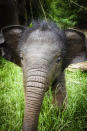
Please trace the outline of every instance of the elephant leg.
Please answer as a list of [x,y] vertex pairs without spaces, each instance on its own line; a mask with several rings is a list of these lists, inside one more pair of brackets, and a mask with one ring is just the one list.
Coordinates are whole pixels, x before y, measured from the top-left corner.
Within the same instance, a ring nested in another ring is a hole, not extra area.
[[66,92],[65,82],[65,78],[64,73],[62,74],[61,75],[57,81],[53,83],[52,88],[53,100],[53,104],[57,105],[57,106],[61,107],[63,104],[64,102],[64,106],[65,105],[67,101]]

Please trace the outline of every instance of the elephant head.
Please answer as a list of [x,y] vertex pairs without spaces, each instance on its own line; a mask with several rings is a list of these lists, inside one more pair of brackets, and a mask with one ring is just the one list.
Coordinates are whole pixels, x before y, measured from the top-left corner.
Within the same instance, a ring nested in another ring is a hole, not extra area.
[[2,29],[0,40],[1,50],[1,54],[3,54],[3,57],[13,62],[18,65],[20,65],[23,69],[24,78],[25,98],[25,109],[23,127],[23,131],[36,131],[37,129],[38,119],[41,107],[41,106],[45,92],[49,89],[49,85],[51,85],[53,94],[54,100],[59,106],[63,103],[63,101],[66,96],[65,82],[64,73],[64,69],[70,64],[74,62],[80,62],[86,60],[86,52],[85,39],[85,35],[81,32],[77,30],[70,29],[63,31],[59,29],[56,25],[51,22],[47,22],[43,21],[41,22],[35,22],[32,28],[17,26],[10,26]]

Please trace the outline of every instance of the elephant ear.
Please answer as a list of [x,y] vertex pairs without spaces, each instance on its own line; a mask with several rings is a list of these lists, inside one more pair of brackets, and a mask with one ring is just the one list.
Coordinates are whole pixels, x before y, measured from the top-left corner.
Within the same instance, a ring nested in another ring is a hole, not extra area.
[[14,63],[19,65],[20,63],[19,55],[18,54],[18,49],[17,51],[19,42],[21,35],[21,34],[25,29],[25,27],[17,25],[14,25],[10,26],[2,28],[1,35],[3,37],[0,37],[0,45],[3,41],[4,42],[1,47],[1,52],[2,50],[1,55],[2,56],[6,59],[10,61],[14,62]]
[[65,30],[66,37],[67,41],[66,40],[67,44],[66,42],[67,46],[67,51],[65,61],[64,65],[65,63],[65,66],[68,66],[70,64],[82,62],[87,60],[87,56],[86,43],[86,38],[84,34],[84,33],[81,32],[81,31],[74,29],[69,29]]
[[4,37],[2,33],[0,33],[0,56],[3,56],[4,55],[3,50],[3,46],[5,41]]
[[0,33],[0,47],[5,41],[4,37],[2,33]]
[[2,32],[4,37],[5,42],[10,48],[14,48],[17,49],[18,44],[21,34],[25,29],[25,27],[18,25],[11,25],[13,26],[9,26],[2,28]]

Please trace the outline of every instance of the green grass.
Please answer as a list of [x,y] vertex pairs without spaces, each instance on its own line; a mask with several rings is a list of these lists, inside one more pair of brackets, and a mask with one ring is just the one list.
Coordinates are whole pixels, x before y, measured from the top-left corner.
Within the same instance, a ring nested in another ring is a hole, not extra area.
[[22,121],[24,110],[24,95],[22,79],[22,72],[20,68],[9,62],[7,62],[4,60],[0,59],[0,131],[21,131]]
[[[67,90],[68,102],[66,108],[62,108],[60,109],[52,105],[52,97],[51,90],[48,91],[50,92],[47,92],[43,102],[42,109],[40,114],[39,123],[38,127],[39,131],[86,131],[87,129],[87,72],[84,72],[80,70],[73,70],[73,72],[66,70],[66,80]],[[21,68],[20,68],[9,62],[4,61],[6,60],[1,59],[0,62],[0,131],[22,131],[22,123],[24,111],[24,92],[22,80],[22,73]]]

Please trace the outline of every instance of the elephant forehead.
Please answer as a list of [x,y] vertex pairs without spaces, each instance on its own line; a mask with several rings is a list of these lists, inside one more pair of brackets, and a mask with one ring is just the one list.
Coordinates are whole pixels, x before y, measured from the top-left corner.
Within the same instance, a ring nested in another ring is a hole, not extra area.
[[60,53],[62,49],[63,48],[59,45],[61,44],[57,44],[59,43],[55,41],[52,43],[48,44],[48,43],[44,41],[45,42],[39,41],[35,41],[31,42],[30,40],[27,40],[27,46],[24,46],[24,47],[23,51],[28,53],[29,54],[37,54],[42,55],[40,54],[45,55],[53,55],[54,54],[55,55]]
[[62,47],[63,49],[64,44],[59,37],[60,36],[56,36],[56,34],[52,32],[48,31],[42,31],[44,32],[40,31],[37,30],[37,31],[32,32],[29,36],[24,44],[23,43],[21,49],[24,49],[22,50],[27,49],[34,51],[43,52],[55,52],[53,51],[57,52],[61,51]]
[[21,39],[19,46],[19,49],[22,50],[29,49],[33,51],[44,52],[49,52],[47,51],[51,52],[58,51],[56,52],[62,51],[60,50],[64,48],[64,42],[61,37],[60,34],[58,34],[51,30],[43,30],[45,31],[38,29],[34,31],[29,33],[30,32],[26,32],[26,40]]
[[48,40],[52,41],[57,40],[57,37],[55,33],[51,31],[47,31],[46,29],[46,31],[36,30],[31,33],[30,34],[28,38],[28,39],[33,40],[40,40],[38,41],[43,40],[41,41],[45,40],[44,41]]

